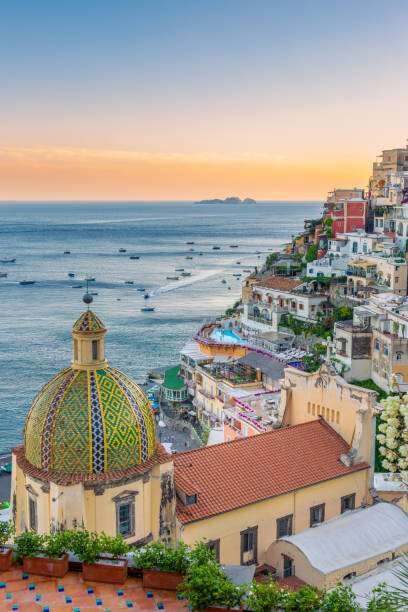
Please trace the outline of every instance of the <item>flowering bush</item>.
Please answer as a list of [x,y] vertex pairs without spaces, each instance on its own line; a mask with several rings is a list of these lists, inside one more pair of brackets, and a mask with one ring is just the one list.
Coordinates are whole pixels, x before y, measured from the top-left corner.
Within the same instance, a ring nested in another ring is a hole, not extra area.
[[403,396],[390,396],[385,399],[381,400],[383,408],[380,418],[384,422],[379,425],[380,434],[377,434],[377,439],[380,445],[379,450],[380,455],[383,457],[382,464],[385,470],[391,472],[391,479],[396,480],[395,473],[399,472],[400,476],[403,481],[408,481],[408,393]]

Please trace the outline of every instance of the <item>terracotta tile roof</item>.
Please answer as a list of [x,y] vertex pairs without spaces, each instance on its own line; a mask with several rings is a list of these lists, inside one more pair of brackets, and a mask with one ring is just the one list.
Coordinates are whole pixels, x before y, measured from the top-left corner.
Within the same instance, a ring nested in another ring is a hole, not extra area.
[[190,495],[192,482],[197,495],[197,503],[185,507],[181,500],[177,498],[177,517],[181,523],[186,524],[315,484],[360,470],[369,468],[368,464],[361,464],[350,468],[340,462],[340,455],[349,451],[347,443],[322,419],[284,428],[250,437],[184,452],[174,456],[175,484],[183,490],[184,479],[188,478],[189,490],[185,492]]
[[301,280],[297,279],[281,277],[276,276],[276,277],[273,276],[254,284],[254,286],[257,286],[286,291],[291,291],[303,284],[304,284]]
[[129,479],[136,475],[147,471],[156,465],[172,461],[173,457],[165,451],[164,447],[158,443],[154,455],[147,461],[142,464],[137,464],[131,467],[119,470],[107,472],[90,474],[85,472],[72,474],[64,472],[57,472],[50,469],[42,469],[33,465],[26,459],[24,445],[17,446],[11,450],[16,457],[18,466],[27,474],[45,481],[49,481],[64,485],[74,484],[79,482],[100,484],[107,484],[118,480]]

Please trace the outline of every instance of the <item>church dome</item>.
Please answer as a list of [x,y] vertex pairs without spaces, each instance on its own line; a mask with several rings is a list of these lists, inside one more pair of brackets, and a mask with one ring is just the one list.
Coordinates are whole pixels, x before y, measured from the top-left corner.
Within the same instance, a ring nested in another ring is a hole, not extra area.
[[88,310],[78,319],[73,328],[74,344],[74,358],[71,366],[63,370],[42,388],[35,399],[27,418],[25,429],[25,456],[30,463],[38,468],[67,473],[100,473],[125,469],[146,462],[156,451],[156,433],[154,415],[149,401],[141,389],[130,377],[108,365],[104,357],[103,337],[106,330],[96,315]]

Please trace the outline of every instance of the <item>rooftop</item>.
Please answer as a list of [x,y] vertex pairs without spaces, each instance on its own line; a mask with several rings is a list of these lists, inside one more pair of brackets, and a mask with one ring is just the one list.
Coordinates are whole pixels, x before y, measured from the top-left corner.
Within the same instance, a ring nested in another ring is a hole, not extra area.
[[399,507],[391,503],[383,502],[367,507],[347,512],[317,526],[281,539],[292,544],[302,552],[314,568],[326,575],[336,570],[351,566],[400,548],[408,542],[408,515]]
[[164,381],[162,384],[163,387],[168,389],[175,390],[180,390],[185,388],[186,384],[182,379],[178,377],[180,370],[180,364],[169,369],[165,373]]
[[93,333],[97,332],[106,331],[106,330],[103,324],[97,316],[90,310],[86,310],[77,320],[73,326],[73,331],[80,332],[89,332]]
[[255,369],[259,369],[263,373],[275,380],[278,380],[284,377],[285,364],[274,358],[254,352],[248,352],[245,356],[239,359],[238,363],[242,365],[249,366]]
[[302,280],[282,277],[270,277],[254,284],[257,286],[273,289],[276,289],[286,291],[290,291],[304,284]]
[[[196,521],[328,480],[368,468],[367,463],[347,468],[339,459],[341,455],[348,452],[349,446],[322,418],[311,422],[283,428],[246,438],[185,452],[174,457],[175,483],[183,490],[183,482],[188,481],[197,495],[197,503],[185,507],[179,498],[177,501],[177,517],[182,524]],[[214,465],[221,466],[214,471]]]

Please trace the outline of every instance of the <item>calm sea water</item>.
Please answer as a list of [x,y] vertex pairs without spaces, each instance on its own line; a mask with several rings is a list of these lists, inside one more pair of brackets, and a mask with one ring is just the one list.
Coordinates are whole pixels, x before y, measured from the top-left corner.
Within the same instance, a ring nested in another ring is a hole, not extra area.
[[[0,453],[8,452],[12,446],[21,442],[25,419],[33,398],[41,387],[62,368],[68,365],[72,356],[71,326],[85,308],[81,300],[84,290],[72,286],[83,283],[84,276],[96,277],[90,290],[98,293],[92,307],[107,327],[106,352],[109,362],[139,381],[144,381],[146,368],[176,363],[180,350],[205,318],[222,312],[240,296],[241,282],[232,274],[261,264],[270,248],[277,248],[303,226],[303,218],[316,216],[321,210],[321,203],[261,203],[245,207],[237,205],[199,205],[188,203],[64,203],[0,204],[0,258],[17,257],[14,264],[0,264],[0,272],[8,272],[8,278],[0,278]],[[176,275],[175,268],[185,268],[192,276],[178,281],[170,281],[165,277]],[[145,300],[137,288],[145,287],[152,296],[150,300]],[[145,314],[139,309],[147,304],[156,310]],[[19,280],[36,280],[35,285],[21,286]],[[140,260],[130,260],[130,254],[140,255]],[[230,249],[229,244],[237,244],[238,248]],[[69,272],[76,274],[74,279],[68,277]],[[119,253],[119,248],[125,248],[127,253]],[[195,245],[186,245],[186,241],[194,241]],[[133,285],[124,284],[128,280],[134,281]],[[64,250],[72,251],[70,255],[64,255]],[[212,250],[216,244],[222,250]]]

